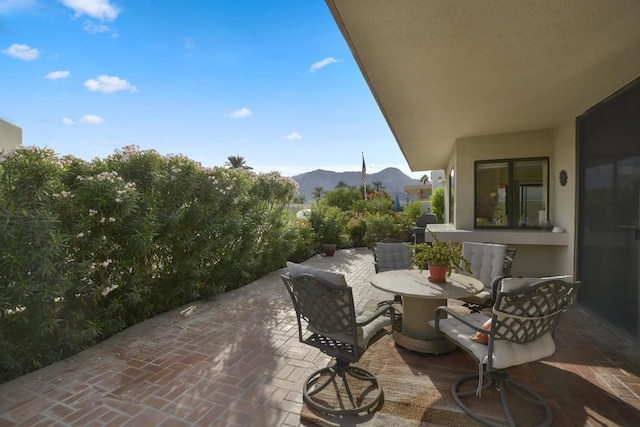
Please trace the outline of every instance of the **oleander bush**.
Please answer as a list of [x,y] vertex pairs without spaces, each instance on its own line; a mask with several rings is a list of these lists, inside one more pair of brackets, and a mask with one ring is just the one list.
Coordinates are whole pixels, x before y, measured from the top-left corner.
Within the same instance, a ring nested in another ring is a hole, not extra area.
[[268,272],[283,266],[287,259],[302,261],[314,252],[315,235],[307,222],[297,220],[287,207],[298,189],[295,182],[276,173],[258,174],[243,169],[207,168],[183,156],[164,156],[152,150],[142,151],[132,146],[117,151],[111,156],[89,162],[71,157],[59,158],[52,150],[26,147],[4,156],[0,165],[0,383],[80,351],[142,320],[201,298],[209,297],[246,284]]
[[356,216],[348,220],[346,228],[347,233],[349,237],[350,241],[352,247],[360,247],[366,245],[366,222],[363,216]]
[[397,223],[397,219],[395,215],[380,213],[374,213],[365,215],[366,231],[365,239],[369,247],[375,242],[379,241],[385,238],[394,238],[404,240],[406,235],[406,234],[401,224]]
[[316,238],[315,240],[316,248],[319,251],[323,244],[333,244],[341,246],[341,235],[343,234],[347,220],[345,213],[335,206],[329,204],[323,200],[318,200],[313,203],[311,211],[308,217],[309,222]]

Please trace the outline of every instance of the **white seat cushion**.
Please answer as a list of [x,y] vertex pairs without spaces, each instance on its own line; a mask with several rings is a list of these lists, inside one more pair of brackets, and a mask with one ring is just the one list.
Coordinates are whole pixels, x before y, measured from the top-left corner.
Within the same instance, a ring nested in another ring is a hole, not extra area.
[[[357,327],[358,335],[358,346],[362,348],[368,347],[370,340],[383,328],[391,325],[391,321],[390,317],[381,315],[367,325]],[[357,322],[361,322],[371,317],[375,313],[368,311],[362,311],[357,315],[356,320]]]
[[573,276],[569,275],[562,276],[543,277],[529,278],[506,278],[501,281],[501,285],[500,290],[505,291],[516,291],[520,289],[531,285],[538,282],[546,280],[554,280],[552,279],[562,280],[570,283],[573,282]]
[[[500,340],[494,340],[493,368],[502,369],[539,360],[551,356],[555,351],[555,344],[550,332],[526,344],[517,344]],[[486,365],[488,357],[488,345],[480,344],[470,340],[476,331],[459,320],[453,317],[445,319],[441,319],[439,325],[440,331],[460,346],[471,352],[477,360]],[[480,327],[490,318],[480,313],[474,313],[464,317],[466,321]],[[434,327],[436,321],[429,321],[430,326]]]
[[504,264],[507,245],[470,242],[463,242],[462,248],[464,257],[469,261],[473,277],[479,279],[487,290],[491,290],[493,279],[503,275]]

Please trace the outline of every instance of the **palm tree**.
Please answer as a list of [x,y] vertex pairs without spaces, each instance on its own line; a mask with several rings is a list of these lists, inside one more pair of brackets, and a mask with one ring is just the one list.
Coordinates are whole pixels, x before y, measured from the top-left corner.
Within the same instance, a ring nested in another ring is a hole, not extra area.
[[385,188],[386,187],[382,185],[382,181],[372,181],[372,185],[374,186],[376,192],[380,191],[380,190]]
[[253,169],[253,168],[247,165],[245,160],[243,156],[230,156],[226,159],[228,160],[225,164],[226,167],[232,169],[240,169],[249,170]]
[[423,184],[427,184],[425,183],[429,182],[429,176],[426,174],[425,174],[420,178],[420,182]]
[[342,180],[341,180],[336,184],[335,189],[348,188],[348,186],[346,182]]
[[321,186],[317,187],[315,187],[313,192],[312,195],[314,199],[319,199],[322,197],[323,193],[323,187]]
[[304,204],[306,197],[304,194],[297,193],[293,195],[291,199],[291,203],[298,204]]

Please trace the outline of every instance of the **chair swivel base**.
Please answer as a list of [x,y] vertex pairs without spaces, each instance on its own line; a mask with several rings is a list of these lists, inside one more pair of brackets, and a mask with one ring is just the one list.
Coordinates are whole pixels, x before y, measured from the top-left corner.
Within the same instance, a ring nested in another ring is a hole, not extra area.
[[[346,362],[339,361],[335,364],[315,371],[308,377],[303,386],[303,399],[308,406],[324,414],[340,416],[347,415],[357,415],[363,412],[370,412],[383,402],[383,391],[376,378],[372,373],[362,368],[350,365]],[[320,393],[328,387],[334,391],[332,399],[328,399],[326,395]],[[349,376],[358,382],[355,388],[349,384]],[[335,398],[335,407],[329,403]],[[352,395],[355,391],[356,396]]]
[[[506,423],[498,421],[494,419],[485,417],[471,410],[462,400],[462,398],[474,398],[479,399],[482,397],[477,396],[477,386],[479,378],[477,374],[466,375],[457,379],[452,386],[452,394],[454,399],[460,408],[471,417],[483,424],[491,426],[516,426],[516,422],[508,403],[508,390],[524,401],[538,407],[543,408],[545,415],[544,420],[534,425],[537,427],[546,427],[551,425],[553,418],[553,414],[551,408],[545,401],[542,396],[529,387],[517,382],[511,380],[505,372],[490,373],[484,372],[484,381],[481,389],[484,391],[493,386],[499,391],[503,411],[506,418]],[[462,386],[472,381],[472,390],[467,387],[461,391]]]

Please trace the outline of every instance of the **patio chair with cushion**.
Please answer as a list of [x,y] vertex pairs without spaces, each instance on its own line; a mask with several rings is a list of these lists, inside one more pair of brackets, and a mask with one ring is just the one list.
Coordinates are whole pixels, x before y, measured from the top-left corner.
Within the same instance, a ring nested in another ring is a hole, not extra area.
[[[478,294],[462,299],[464,306],[469,308],[473,312],[477,312],[485,308],[492,306],[494,294],[493,290],[496,282],[504,276],[507,246],[500,244],[468,242],[463,242],[462,247],[463,255],[469,262],[473,277],[480,280],[484,284],[484,289]],[[466,274],[463,270],[459,272]]]
[[[397,240],[393,241],[386,239],[376,243],[374,247],[374,263],[376,273],[395,270],[407,270],[411,265],[411,244]],[[402,300],[400,295],[395,295],[393,299],[382,301],[378,303],[379,307],[385,304],[401,304]]]
[[[358,362],[368,347],[389,332],[383,328],[394,325],[394,308],[390,305],[384,305],[375,312],[356,312],[354,304],[352,288],[347,285],[343,275],[315,269],[310,267],[287,262],[288,273],[281,276],[293,303],[297,318],[299,341],[316,348],[335,359],[335,364],[315,371],[303,383],[303,399],[308,406],[324,414],[339,415],[354,415],[374,409],[382,402],[383,396],[382,388],[373,373],[351,364]],[[388,317],[384,313],[391,313]]]
[[[455,401],[468,415],[487,425],[516,425],[525,415],[527,424],[533,424],[533,417],[544,418],[539,425],[551,425],[553,411],[540,395],[529,387],[510,378],[508,368],[537,361],[551,356],[555,352],[554,333],[560,316],[574,301],[580,282],[573,282],[570,276],[549,278],[505,278],[500,281],[492,315],[488,316],[481,313],[462,315],[447,307],[437,307],[436,318],[428,323],[471,355],[479,366],[478,374],[465,375],[456,380],[452,387],[452,393]],[[500,421],[481,416],[471,408],[478,408],[482,401],[474,401],[481,398],[481,392],[493,386],[499,391],[507,424],[502,424],[505,420]],[[515,412],[509,404],[516,406]]]
[[[378,245],[383,244],[383,245],[388,244],[404,244],[401,240],[393,238],[386,238],[378,242],[375,242],[373,246],[374,267],[377,274],[380,270],[379,261],[379,256]],[[390,262],[385,260],[382,263],[387,264]],[[386,252],[384,248],[381,251]]]

